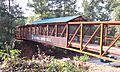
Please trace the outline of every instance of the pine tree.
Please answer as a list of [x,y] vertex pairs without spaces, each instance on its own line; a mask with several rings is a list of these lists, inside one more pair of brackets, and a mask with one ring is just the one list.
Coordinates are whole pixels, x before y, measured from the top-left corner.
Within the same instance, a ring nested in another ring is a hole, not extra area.
[[76,9],[76,0],[33,0],[33,3],[28,3],[28,6],[34,8],[34,10],[35,14],[39,14],[41,19],[43,19],[55,17],[59,17],[63,16],[74,15],[78,14],[77,10]]

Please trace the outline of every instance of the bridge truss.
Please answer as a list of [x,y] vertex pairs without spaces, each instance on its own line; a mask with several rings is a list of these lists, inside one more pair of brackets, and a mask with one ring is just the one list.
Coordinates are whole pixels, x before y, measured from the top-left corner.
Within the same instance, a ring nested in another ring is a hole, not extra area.
[[106,57],[106,55],[111,55],[115,56],[120,57],[120,48],[118,45],[117,47],[115,46],[116,42],[118,42],[120,37],[120,33],[118,31],[116,34],[115,30],[116,31],[115,27],[119,27],[120,26],[120,22],[118,21],[114,21],[116,22],[77,22],[59,23],[48,23],[44,24],[28,25],[20,26],[16,27],[16,39],[23,40],[28,40],[37,42],[42,43],[48,45],[56,46],[59,47],[70,50],[77,52],[78,52],[90,55],[96,57],[101,58],[112,61],[120,63],[120,61],[110,58]]

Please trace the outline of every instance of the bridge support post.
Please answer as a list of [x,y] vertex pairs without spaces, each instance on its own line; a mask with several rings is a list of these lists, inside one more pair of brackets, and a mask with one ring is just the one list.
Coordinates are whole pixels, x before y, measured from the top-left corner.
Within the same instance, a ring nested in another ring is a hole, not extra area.
[[21,38],[21,33],[22,35],[21,31],[21,27],[19,28],[20,30],[20,37],[18,38]]
[[83,46],[82,48],[83,42],[83,24],[81,22],[80,27],[81,25],[80,32],[80,50],[82,51]]
[[26,28],[26,39],[27,37],[29,32],[29,28],[27,26]]
[[35,36],[37,33],[37,28],[36,24],[34,28],[35,30]]
[[41,29],[40,31],[41,27],[39,24],[38,29],[38,35],[41,35],[41,31],[40,33]]
[[55,26],[55,37],[57,37],[57,34],[58,30],[57,32],[58,28],[57,23]]
[[100,56],[102,56],[103,50],[103,23],[99,24],[101,25],[100,32]]
[[66,26],[66,37],[67,41],[66,46],[68,49],[68,45],[69,35],[69,27],[67,23]]
[[22,40],[24,37],[24,28],[22,28]]
[[32,36],[32,26],[30,26],[30,33]]
[[47,23],[47,37],[49,34],[49,25]]
[[104,41],[105,45],[107,45],[107,41],[108,33],[108,25],[105,25],[105,40]]

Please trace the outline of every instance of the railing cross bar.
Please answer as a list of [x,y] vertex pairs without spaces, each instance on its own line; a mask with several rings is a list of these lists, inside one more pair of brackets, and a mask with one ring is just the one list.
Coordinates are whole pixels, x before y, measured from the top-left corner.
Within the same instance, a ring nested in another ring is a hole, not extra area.
[[108,50],[107,48],[105,52],[104,50],[104,54],[103,52],[102,57],[106,52],[107,54],[107,52],[115,43],[120,37],[120,34],[118,34],[116,38],[112,41],[108,48]]
[[68,46],[70,46],[70,45],[74,38],[80,28],[80,24],[79,27],[76,29],[75,34],[74,33],[70,41]]
[[84,50],[89,43],[95,35],[96,34],[100,27],[100,24],[95,31],[89,39],[85,45],[82,50]]

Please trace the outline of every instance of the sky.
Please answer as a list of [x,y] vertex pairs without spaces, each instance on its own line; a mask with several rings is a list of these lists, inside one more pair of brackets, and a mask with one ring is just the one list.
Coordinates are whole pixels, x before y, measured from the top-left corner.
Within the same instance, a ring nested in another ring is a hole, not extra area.
[[[34,15],[34,13],[31,8],[27,7],[28,0],[16,0],[16,3],[19,4],[20,7],[22,7],[22,11],[24,12],[24,16],[27,16],[25,17],[30,16]],[[30,1],[31,0],[29,0],[29,1]]]
[[[27,16],[25,17],[30,16],[34,15],[34,13],[31,8],[27,7],[27,5],[28,1],[32,1],[30,0],[16,0],[16,3],[20,5],[21,8],[22,6],[22,11],[25,13],[24,16]],[[81,8],[81,4],[83,0],[77,0],[77,5],[79,8],[80,6]],[[81,11],[83,11],[82,8],[81,9]]]

